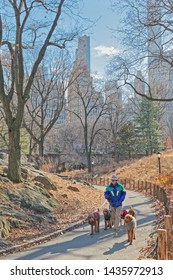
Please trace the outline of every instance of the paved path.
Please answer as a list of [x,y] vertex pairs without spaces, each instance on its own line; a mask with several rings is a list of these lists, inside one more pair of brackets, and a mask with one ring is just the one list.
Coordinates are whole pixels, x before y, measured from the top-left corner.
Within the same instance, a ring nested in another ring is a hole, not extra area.
[[151,207],[152,202],[147,198],[141,194],[131,191],[127,191],[127,195],[123,207],[128,209],[131,205],[135,209],[137,216],[137,240],[130,246],[127,242],[127,234],[123,226],[117,236],[114,234],[112,229],[104,230],[104,222],[102,216],[100,232],[92,236],[90,234],[90,227],[86,223],[85,225],[59,236],[48,242],[28,249],[22,252],[12,254],[0,259],[19,260],[105,260],[134,260],[139,258],[141,249],[147,247],[147,241],[151,232],[153,232],[155,214]]

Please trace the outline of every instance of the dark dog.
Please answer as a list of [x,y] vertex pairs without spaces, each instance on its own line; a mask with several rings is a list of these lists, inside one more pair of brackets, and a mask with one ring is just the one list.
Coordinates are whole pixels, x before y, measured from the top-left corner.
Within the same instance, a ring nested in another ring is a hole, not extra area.
[[125,208],[124,210],[122,210],[120,217],[120,223],[121,227],[123,224],[125,227],[125,217],[128,212]]
[[99,232],[100,222],[100,215],[99,211],[91,213],[88,215],[88,222],[91,226],[91,233],[89,234],[93,235],[94,231],[97,232]]
[[133,215],[127,214],[126,213],[125,220],[127,230],[128,238],[128,243],[129,241],[131,246],[132,244],[134,239],[136,239],[136,221],[135,217],[131,216]]
[[103,210],[103,211],[105,226],[104,230],[105,229],[106,231],[108,227],[111,228],[112,228],[113,224],[112,214],[111,211],[106,208]]

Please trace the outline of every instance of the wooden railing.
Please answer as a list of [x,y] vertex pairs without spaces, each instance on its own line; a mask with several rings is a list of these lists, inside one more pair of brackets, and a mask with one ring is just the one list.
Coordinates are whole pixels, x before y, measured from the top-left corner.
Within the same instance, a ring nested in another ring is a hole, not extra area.
[[[164,224],[163,228],[159,228],[157,231],[157,243],[155,248],[157,248],[156,257],[159,260],[173,260],[173,192],[168,194],[166,190],[162,187],[147,181],[138,181],[126,179],[124,180],[119,180],[121,184],[123,184],[125,188],[125,189],[134,191],[141,192],[145,195],[149,195],[155,198],[161,202],[163,204],[164,208]],[[75,177],[75,180],[84,182],[89,183],[93,185],[97,185],[106,186],[110,184],[110,179],[100,177],[98,178],[91,178],[83,176],[77,177]]]

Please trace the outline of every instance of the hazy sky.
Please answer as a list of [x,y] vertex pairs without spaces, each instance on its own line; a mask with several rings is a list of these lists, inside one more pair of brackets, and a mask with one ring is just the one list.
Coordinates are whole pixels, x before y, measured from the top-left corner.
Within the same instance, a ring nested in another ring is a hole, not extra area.
[[87,31],[86,35],[90,35],[91,55],[91,71],[96,72],[101,75],[105,74],[104,73],[104,69],[109,59],[112,55],[116,54],[119,50],[118,42],[113,38],[113,34],[111,30],[112,28],[116,28],[119,22],[120,16],[118,16],[118,13],[111,11],[111,5],[109,0],[85,0],[84,2],[83,15],[93,20],[97,20],[94,27]]
[[[91,72],[97,73],[104,76],[104,68],[108,62],[108,58],[117,53],[119,47],[117,41],[113,37],[111,29],[116,28],[119,21],[119,14],[111,9],[111,0],[79,0],[81,11],[81,17],[90,19],[94,22],[92,27],[83,34],[82,35],[90,35],[91,57]],[[4,3],[3,9],[8,11],[8,7],[5,7],[5,2],[1,2]],[[73,52],[75,56],[75,46]],[[41,17],[40,13],[38,17]],[[42,15],[45,17],[45,14]]]

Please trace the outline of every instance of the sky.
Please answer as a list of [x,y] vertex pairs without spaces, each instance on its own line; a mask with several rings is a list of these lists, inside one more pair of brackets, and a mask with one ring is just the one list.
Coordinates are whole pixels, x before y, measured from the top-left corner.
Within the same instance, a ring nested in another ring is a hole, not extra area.
[[90,36],[91,58],[91,72],[95,74],[96,76],[100,77],[105,76],[105,69],[106,65],[111,57],[116,54],[120,51],[120,47],[119,47],[117,42],[113,35],[112,29],[117,27],[120,20],[120,15],[111,9],[110,0],[84,0],[83,15],[92,20],[97,20],[94,26],[85,33]]
[[113,55],[117,54],[119,50],[118,43],[113,36],[111,29],[116,28],[120,19],[120,15],[111,9],[111,0],[81,0],[81,14],[82,17],[87,18],[91,20],[96,23],[89,29],[85,33],[80,35],[86,35],[90,36],[90,47],[91,61],[90,61],[92,76],[100,77],[101,78],[105,76],[105,68],[109,60]]

